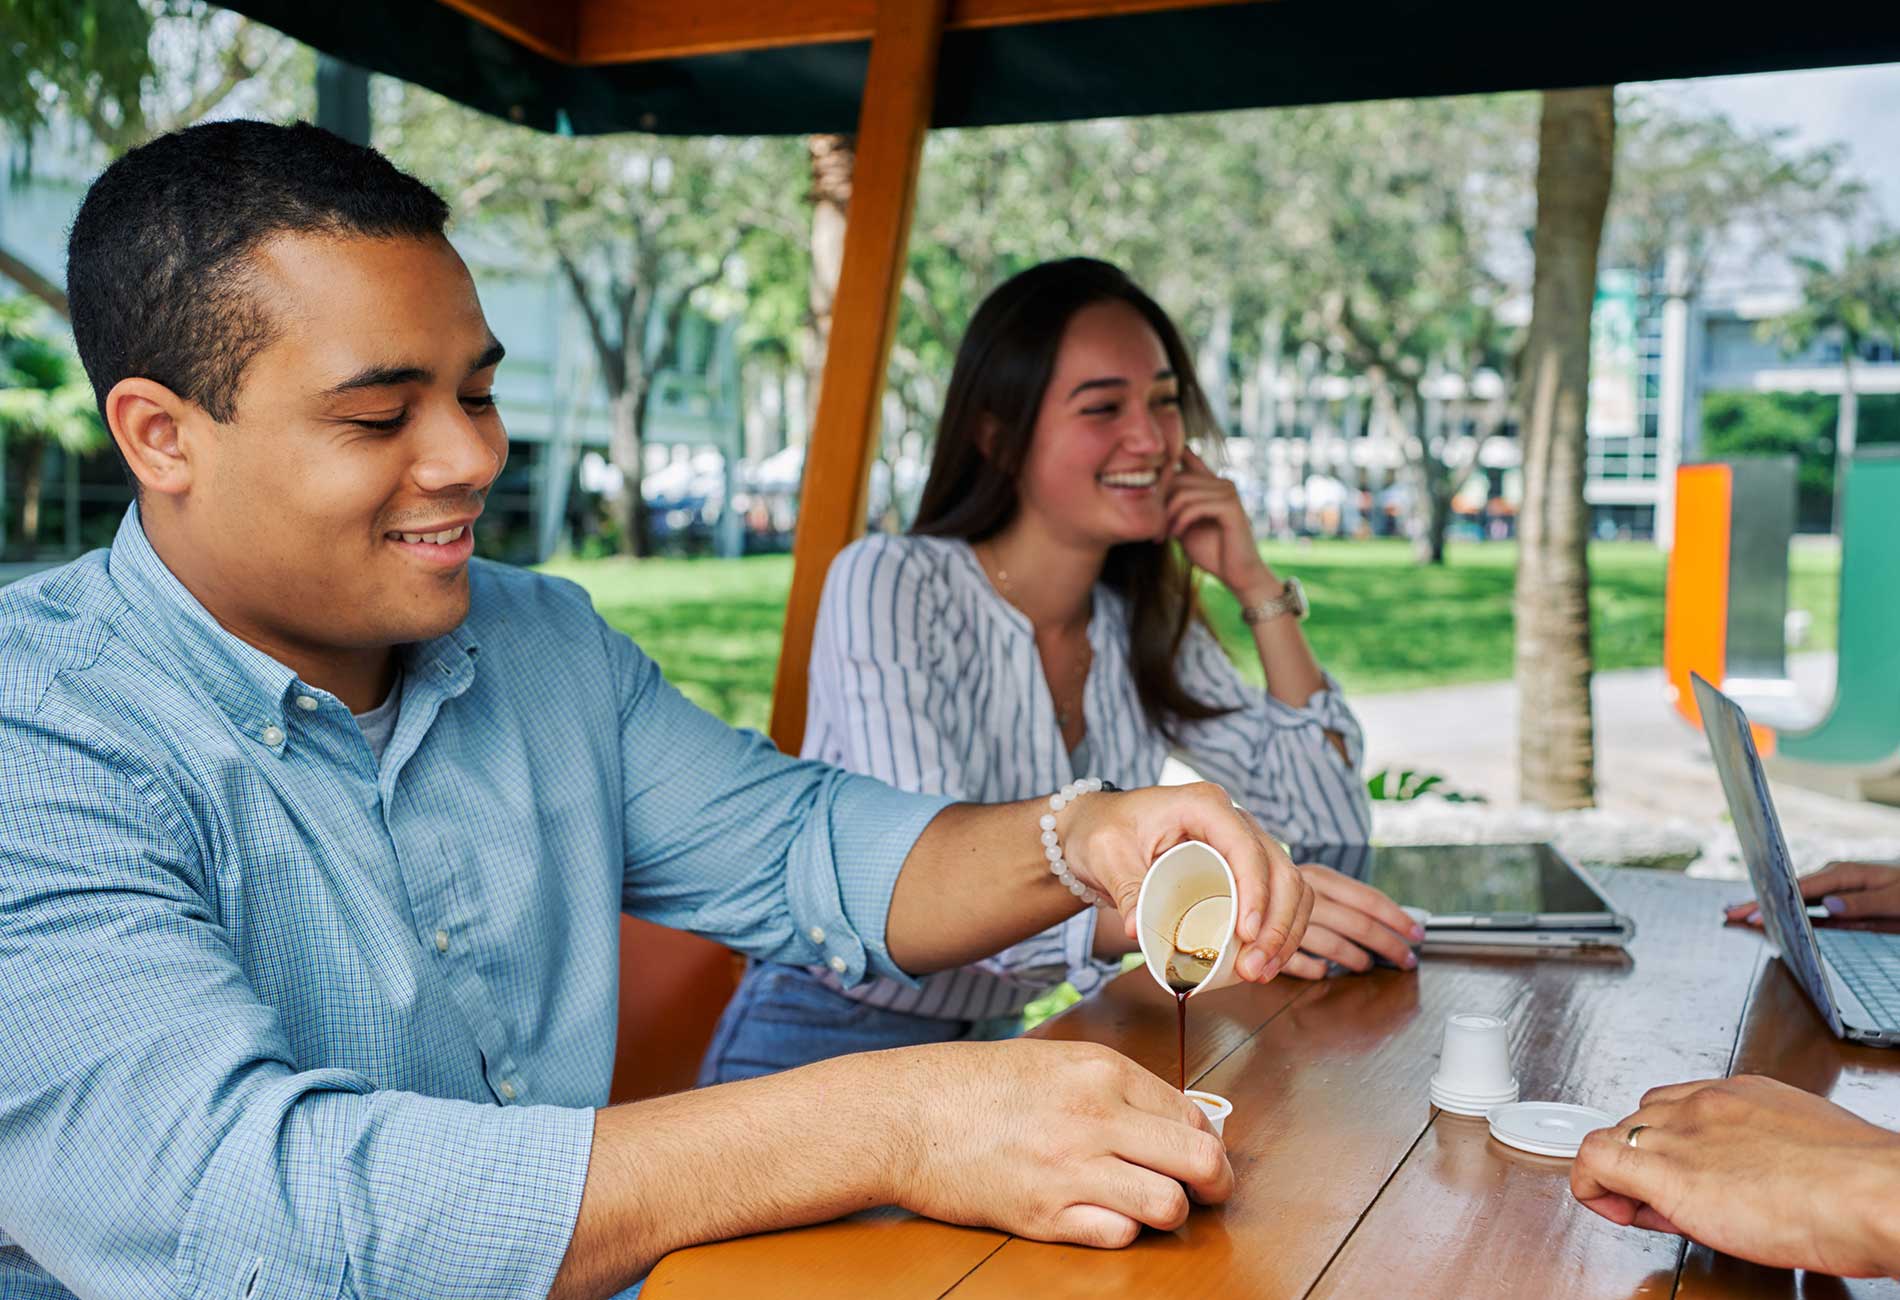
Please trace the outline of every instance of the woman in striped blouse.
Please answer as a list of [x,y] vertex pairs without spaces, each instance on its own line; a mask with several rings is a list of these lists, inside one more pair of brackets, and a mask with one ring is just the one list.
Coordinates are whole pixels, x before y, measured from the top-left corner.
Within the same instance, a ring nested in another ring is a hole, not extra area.
[[[866,537],[840,554],[827,577],[813,650],[804,755],[875,776],[902,788],[988,802],[1028,799],[1090,774],[1129,788],[1154,784],[1172,752],[1225,789],[1277,837],[1298,845],[1364,844],[1370,826],[1358,724],[1332,680],[1321,671],[1299,627],[1304,597],[1262,562],[1237,492],[1189,447],[1216,429],[1179,333],[1158,306],[1114,266],[1084,258],[1033,267],[995,290],[978,309],[956,357],[931,469],[911,535]],[[1024,1005],[1067,979],[1086,995],[1116,971],[1131,942],[1088,907],[1065,923],[978,964],[909,983],[878,979],[847,990],[829,969],[754,964],[723,1018],[702,1070],[702,1083],[751,1077],[845,1052],[1014,1033]],[[1316,866],[1301,868],[1317,895],[1311,924],[1288,973],[1317,978],[1331,961],[1365,970],[1375,953],[1409,967],[1415,923],[1378,891]],[[1225,584],[1243,604],[1268,685],[1265,692],[1246,685],[1197,614],[1190,564]]]

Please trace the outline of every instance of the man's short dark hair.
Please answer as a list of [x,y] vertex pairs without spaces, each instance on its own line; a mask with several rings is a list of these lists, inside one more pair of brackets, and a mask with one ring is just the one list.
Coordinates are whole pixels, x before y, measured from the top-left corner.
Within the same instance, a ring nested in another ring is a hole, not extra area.
[[276,322],[255,291],[250,256],[264,240],[287,233],[426,238],[443,234],[449,208],[436,193],[376,152],[306,123],[284,126],[254,121],[228,121],[195,126],[160,137],[113,162],[92,184],[70,231],[67,276],[73,333],[102,412],[110,390],[125,377],[148,377],[199,405],[218,421],[232,420],[244,367],[275,338]]

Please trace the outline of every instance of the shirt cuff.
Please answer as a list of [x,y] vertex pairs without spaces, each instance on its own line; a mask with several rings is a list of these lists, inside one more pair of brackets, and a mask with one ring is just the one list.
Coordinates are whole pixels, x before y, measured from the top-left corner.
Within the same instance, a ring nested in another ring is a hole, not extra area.
[[1322,669],[1323,685],[1312,693],[1302,705],[1295,706],[1263,692],[1272,721],[1281,728],[1314,725],[1339,734],[1344,741],[1352,770],[1357,771],[1363,760],[1363,740],[1361,727],[1334,678]]
[[[289,1077],[248,1104],[245,1122],[222,1142],[202,1178],[181,1232],[176,1259],[192,1296],[233,1295],[252,1278],[254,1294],[335,1294],[346,1269],[354,1289],[363,1294],[545,1296],[570,1246],[591,1157],[594,1110],[549,1106],[503,1107],[391,1091],[355,1092],[361,1082],[340,1071]],[[324,1073],[345,1088],[310,1090]]]
[[810,964],[827,967],[847,990],[873,975],[888,977],[911,989],[918,981],[894,964],[887,949],[886,932],[892,894],[905,860],[928,824],[956,800],[946,796],[907,794],[869,777],[837,773],[828,796],[827,833],[824,844],[811,843],[789,866],[788,894],[794,919],[811,952]]

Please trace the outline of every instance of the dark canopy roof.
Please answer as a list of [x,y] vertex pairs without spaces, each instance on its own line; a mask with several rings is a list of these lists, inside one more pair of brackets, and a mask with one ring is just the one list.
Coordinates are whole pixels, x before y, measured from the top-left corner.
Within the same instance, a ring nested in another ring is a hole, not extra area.
[[[959,29],[954,20],[944,34],[933,126],[968,126],[1581,85],[1900,60],[1900,4],[1863,5],[1850,12],[1780,10],[1772,22],[1731,4],[1602,1],[1595,4],[1420,0],[1282,0]],[[539,51],[438,0],[227,0],[228,6],[346,61],[421,84],[473,107],[540,128],[584,134],[634,129],[671,134],[784,134],[856,130],[869,41],[831,40],[578,66]],[[581,0],[540,0],[544,27],[559,32]],[[718,8],[718,0],[618,0],[622,11],[638,5]],[[467,9],[525,11],[526,5],[460,0]]]

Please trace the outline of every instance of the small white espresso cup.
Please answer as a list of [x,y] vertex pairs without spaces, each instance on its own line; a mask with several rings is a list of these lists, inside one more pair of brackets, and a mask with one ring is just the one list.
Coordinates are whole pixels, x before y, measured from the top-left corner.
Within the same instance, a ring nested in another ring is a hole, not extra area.
[[1235,916],[1237,888],[1232,869],[1222,854],[1202,841],[1187,841],[1163,853],[1149,868],[1138,896],[1137,911],[1138,938],[1146,967],[1163,989],[1173,994],[1167,979],[1168,965],[1178,948],[1217,950],[1219,955],[1208,974],[1192,989],[1191,996],[1236,983],[1234,967],[1239,948]]
[[1447,1017],[1438,1072],[1431,1082],[1435,1103],[1446,1109],[1478,1108],[1515,1099],[1518,1085],[1510,1061],[1507,1023],[1499,1016],[1477,1013],[1458,1013]]
[[1198,1090],[1187,1090],[1185,1095],[1198,1106],[1207,1117],[1217,1136],[1223,1135],[1225,1118],[1232,1114],[1234,1108],[1231,1101],[1218,1095]]

